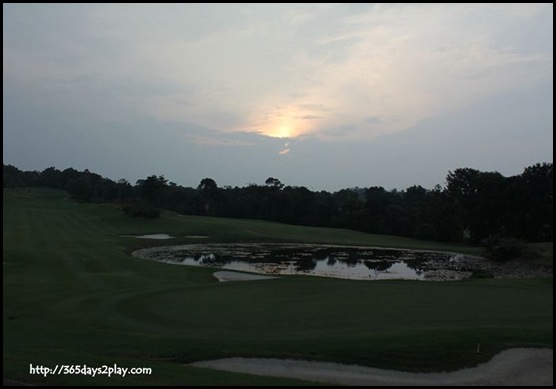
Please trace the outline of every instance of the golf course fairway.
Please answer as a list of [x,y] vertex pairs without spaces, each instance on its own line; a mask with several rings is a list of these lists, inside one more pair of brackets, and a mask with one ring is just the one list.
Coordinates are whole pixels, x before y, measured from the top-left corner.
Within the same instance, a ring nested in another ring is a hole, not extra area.
[[[311,382],[216,371],[187,366],[189,362],[234,357],[283,358],[344,363],[412,372],[451,371],[485,362],[504,349],[519,347],[553,348],[553,279],[475,279],[453,282],[391,281],[355,281],[316,277],[288,276],[266,280],[220,283],[213,275],[215,269],[170,265],[132,257],[129,253],[138,248],[160,245],[213,242],[286,242],[381,246],[479,253],[477,248],[335,229],[300,227],[262,221],[200,217],[165,213],[157,220],[127,217],[116,205],[76,203],[60,191],[49,189],[3,190],[3,378],[32,384],[119,385],[297,385]],[[30,374],[30,364],[53,367],[57,365],[149,367],[152,374],[118,376],[70,374]],[[136,239],[128,235],[168,234],[176,238],[163,240]]]

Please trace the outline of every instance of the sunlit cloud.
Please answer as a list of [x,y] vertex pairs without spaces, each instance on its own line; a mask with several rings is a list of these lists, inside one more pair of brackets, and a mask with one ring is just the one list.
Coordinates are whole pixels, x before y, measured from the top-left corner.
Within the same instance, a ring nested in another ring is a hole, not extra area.
[[306,134],[314,132],[318,127],[321,117],[308,110],[292,104],[280,106],[273,104],[269,107],[262,106],[256,114],[252,115],[248,118],[248,124],[237,128],[238,131],[250,131],[259,133],[263,135],[280,138],[294,138]]
[[290,149],[288,143],[285,143],[284,148],[279,151],[279,154],[282,155],[287,155],[290,151]]
[[[498,42],[505,30],[522,21],[519,17],[498,27],[476,20],[477,11],[488,11],[495,16],[509,12],[504,7],[494,6],[483,9],[467,5],[427,6],[407,6],[378,8],[354,17],[347,17],[302,49],[293,51],[288,67],[292,73],[277,87],[264,92],[259,103],[255,105],[256,114],[249,116],[243,129],[277,137],[315,136],[326,139],[368,139],[384,134],[402,131],[423,120],[464,107],[474,101],[542,80],[552,63],[552,55],[519,52],[518,48]],[[307,108],[316,105],[326,108],[326,113],[315,112]],[[347,128],[351,131],[338,132],[338,128]]]
[[321,116],[313,115],[306,115],[304,116],[296,117],[296,119],[307,120],[314,120],[323,118]]

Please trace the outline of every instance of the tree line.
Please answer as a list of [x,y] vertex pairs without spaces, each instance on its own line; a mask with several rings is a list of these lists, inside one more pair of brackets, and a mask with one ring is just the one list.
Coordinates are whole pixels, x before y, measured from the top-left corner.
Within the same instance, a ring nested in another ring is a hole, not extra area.
[[267,220],[300,225],[345,228],[378,234],[388,234],[430,240],[478,243],[488,238],[499,237],[522,239],[531,242],[553,240],[553,163],[539,163],[525,168],[520,175],[506,177],[497,172],[484,172],[469,168],[460,168],[448,173],[445,184],[428,190],[417,184],[404,190],[386,190],[380,186],[343,189],[337,192],[313,191],[301,186],[285,186],[278,178],[270,177],[261,185],[251,184],[244,187],[221,187],[211,178],[202,179],[197,188],[185,187],[170,182],[161,175],[152,175],[138,181],[133,185],[124,179],[114,181],[87,170],[81,171],[71,168],[61,171],[53,167],[39,171],[22,171],[11,165],[3,165],[3,188],[46,187],[64,190],[76,200],[86,202],[118,202],[126,212],[133,216],[157,217],[163,208],[183,214]]

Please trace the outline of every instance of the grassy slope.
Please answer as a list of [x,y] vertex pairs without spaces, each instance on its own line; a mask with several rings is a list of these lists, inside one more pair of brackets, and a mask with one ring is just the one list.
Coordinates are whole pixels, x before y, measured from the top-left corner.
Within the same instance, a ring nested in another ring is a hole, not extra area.
[[[209,235],[211,241],[292,241],[425,248],[474,252],[471,248],[340,230],[311,228],[256,221],[167,215],[159,220],[129,219],[111,205],[77,204],[68,200],[58,190],[34,190],[4,191],[3,220],[4,377],[35,383],[122,384],[294,384],[298,381],[219,372],[180,366],[179,362],[231,356],[266,356],[326,360],[419,371],[451,369],[478,364],[502,349],[517,346],[553,346],[553,279],[517,280],[473,280],[449,283],[429,283],[405,281],[362,282],[308,277],[286,277],[278,280],[221,284],[216,282],[210,269],[171,266],[129,257],[127,252],[142,245],[163,243],[120,237],[125,234],[164,233],[179,235]],[[71,376],[29,376],[29,363],[46,365],[67,364],[138,366],[153,367],[154,375],[119,378]],[[482,354],[475,354],[477,343],[481,343]]]

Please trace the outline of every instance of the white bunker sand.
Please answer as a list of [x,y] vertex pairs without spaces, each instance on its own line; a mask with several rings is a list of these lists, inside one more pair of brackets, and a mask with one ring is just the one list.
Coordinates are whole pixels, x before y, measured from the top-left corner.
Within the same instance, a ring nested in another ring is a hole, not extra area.
[[[137,235],[126,235],[124,236],[137,238],[152,239],[171,239],[175,237],[168,234],[158,233],[159,234],[155,234]],[[189,236],[185,236],[185,238],[198,239],[208,239],[209,237],[210,236],[202,235],[187,235]]]
[[516,348],[504,351],[493,358],[488,362],[475,367],[447,373],[413,373],[372,368],[354,365],[346,365],[324,362],[255,358],[229,358],[210,361],[191,362],[191,366],[258,375],[293,378],[330,384],[347,385],[365,385],[398,386],[405,385],[441,386],[453,385],[500,386],[504,385],[529,386],[553,386],[553,349]]
[[158,233],[160,234],[150,234],[138,236],[136,235],[130,235],[131,237],[149,239],[170,239],[174,237],[167,234]]
[[219,271],[212,274],[221,282],[240,281],[249,281],[267,279],[274,279],[279,277],[268,276],[264,275],[260,275],[228,271]]

